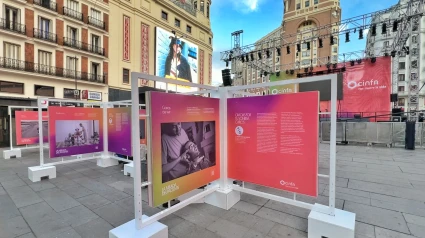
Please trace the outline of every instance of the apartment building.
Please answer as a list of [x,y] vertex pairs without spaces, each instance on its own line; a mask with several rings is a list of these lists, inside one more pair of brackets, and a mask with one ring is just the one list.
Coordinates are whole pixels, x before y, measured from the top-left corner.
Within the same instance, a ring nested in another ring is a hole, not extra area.
[[[211,0],[163,0],[159,1],[137,0],[109,0],[111,17],[110,29],[112,33],[110,37],[110,57],[109,84],[109,101],[126,100],[130,99],[130,72],[142,72],[157,76],[189,81],[195,83],[211,85],[212,79],[212,45],[213,37],[210,20],[210,10]],[[173,74],[174,70],[182,66],[166,63],[172,49],[173,43],[181,48],[181,53],[188,63],[183,67],[190,68],[190,75]],[[144,91],[157,90],[165,90],[165,84],[157,84],[140,79],[139,84],[142,97]],[[170,86],[169,91],[182,91],[178,88]]]
[[108,84],[109,7],[108,0],[0,0],[0,139],[0,144],[8,144],[9,134],[9,119],[7,106],[36,106],[36,101],[38,97],[81,99],[81,91],[90,96],[92,100],[107,100]]

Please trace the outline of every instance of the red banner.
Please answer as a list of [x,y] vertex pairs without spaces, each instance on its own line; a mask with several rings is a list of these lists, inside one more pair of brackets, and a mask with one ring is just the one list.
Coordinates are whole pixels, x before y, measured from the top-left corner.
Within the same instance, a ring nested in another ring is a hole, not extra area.
[[[357,63],[353,66],[347,65],[344,73],[343,90],[343,100],[339,101],[337,106],[338,112],[367,112],[371,115],[362,115],[365,117],[374,115],[375,113],[382,114],[388,113],[391,109],[390,95],[391,93],[391,57],[379,57],[374,64],[370,60],[364,61],[360,64]],[[330,111],[330,101],[320,102],[320,108],[322,112],[327,110]]]

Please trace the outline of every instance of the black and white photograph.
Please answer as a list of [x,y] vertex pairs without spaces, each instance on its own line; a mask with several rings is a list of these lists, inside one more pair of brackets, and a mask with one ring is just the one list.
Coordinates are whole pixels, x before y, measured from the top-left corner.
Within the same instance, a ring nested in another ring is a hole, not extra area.
[[198,122],[179,122],[161,123],[161,138],[162,144],[161,148],[162,152],[162,182],[164,183],[202,170],[214,166],[216,163],[216,152],[215,129],[215,121],[202,121]]
[[100,140],[99,131],[99,120],[57,120],[56,123],[56,142],[57,148],[63,148],[80,146],[89,145],[99,144]]
[[[38,138],[39,134],[39,123],[38,121],[30,120],[22,120],[21,123],[21,138],[23,139],[34,138]],[[42,130],[43,136],[48,136],[48,121],[42,121]]]

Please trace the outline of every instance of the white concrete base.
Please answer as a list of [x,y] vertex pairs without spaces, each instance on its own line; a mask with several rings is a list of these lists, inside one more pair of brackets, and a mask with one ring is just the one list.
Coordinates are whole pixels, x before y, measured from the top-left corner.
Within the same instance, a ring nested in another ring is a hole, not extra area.
[[37,166],[33,167],[28,167],[28,178],[33,182],[37,182],[41,181],[41,178],[46,177],[47,177],[50,179],[56,178],[56,167],[54,166],[47,166],[41,167],[43,166]]
[[134,167],[134,166],[133,162],[129,163],[128,163],[124,165],[124,175],[127,176],[133,177]]
[[223,209],[228,210],[238,202],[240,201],[240,193],[239,191],[235,191],[229,188],[230,189],[222,190],[220,189],[213,193],[205,197],[205,203],[218,207]]
[[[165,225],[158,222],[155,222],[150,225],[145,227],[140,230],[136,230],[135,221],[136,220],[132,220],[124,224],[109,231],[109,238],[168,238],[168,227]],[[149,218],[147,216],[143,215],[141,220]]]
[[353,213],[337,209],[335,209],[335,216],[331,216],[318,211],[325,209],[327,207],[316,203],[313,208],[308,217],[308,238],[338,238],[342,237],[347,238],[355,238],[355,214]]
[[[191,197],[204,191],[204,189],[197,189],[193,190],[185,194],[182,194],[184,195],[178,197],[178,200],[181,201],[187,200],[188,198],[192,198]],[[192,202],[193,203],[205,203],[205,197],[202,197],[202,198],[196,201]]]
[[102,155],[100,159],[99,157],[97,160],[97,166],[105,168],[105,167],[109,167],[118,165],[120,161],[110,158],[109,155]]
[[20,158],[22,157],[21,153],[21,149],[13,149],[9,150],[4,150],[3,153],[3,158],[5,159],[9,159],[13,157],[16,158]]

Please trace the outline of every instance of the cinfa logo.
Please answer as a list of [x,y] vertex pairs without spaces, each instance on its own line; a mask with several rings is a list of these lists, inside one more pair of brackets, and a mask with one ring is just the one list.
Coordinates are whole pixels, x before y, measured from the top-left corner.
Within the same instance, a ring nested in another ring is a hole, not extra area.
[[372,87],[379,86],[379,81],[377,80],[371,79],[371,80],[355,81],[351,81],[347,83],[347,87],[350,89],[361,88]]
[[296,187],[295,183],[291,182],[286,182],[283,180],[281,180],[280,183],[282,186],[291,187]]

